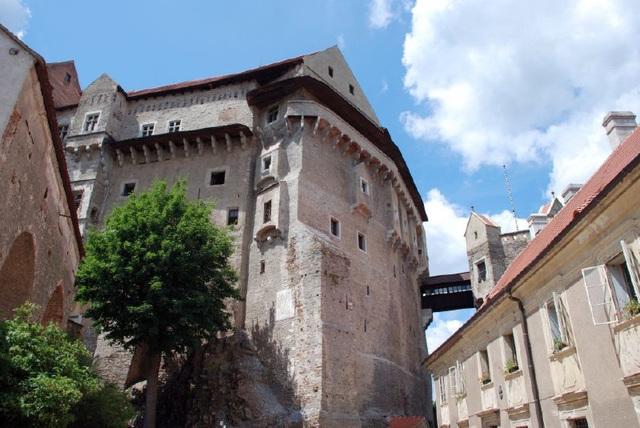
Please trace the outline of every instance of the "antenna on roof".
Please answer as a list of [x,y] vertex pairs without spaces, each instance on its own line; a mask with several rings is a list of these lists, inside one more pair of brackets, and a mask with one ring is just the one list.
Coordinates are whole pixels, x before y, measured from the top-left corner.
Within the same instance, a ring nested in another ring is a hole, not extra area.
[[503,164],[503,171],[507,189],[508,195],[512,210],[513,216],[514,218],[516,231],[519,231],[516,212],[515,205],[512,193],[511,188],[508,177],[507,169],[505,164]]

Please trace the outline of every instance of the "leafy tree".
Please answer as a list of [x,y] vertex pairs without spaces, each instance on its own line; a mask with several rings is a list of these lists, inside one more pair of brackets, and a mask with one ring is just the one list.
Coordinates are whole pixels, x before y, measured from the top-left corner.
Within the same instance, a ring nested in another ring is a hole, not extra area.
[[147,392],[145,410],[145,426],[154,427],[158,374],[162,354],[194,347],[215,333],[230,328],[229,315],[225,310],[225,299],[241,297],[233,286],[238,277],[227,261],[232,252],[232,242],[225,229],[215,227],[210,220],[212,206],[200,200],[189,202],[186,196],[186,182],[181,180],[168,190],[165,181],[155,182],[148,191],[131,195],[125,204],[115,208],[106,222],[104,231],[94,231],[89,234],[85,258],[79,268],[77,276],[78,300],[92,304],[86,315],[93,319],[96,327],[106,332],[106,337],[128,349],[142,346],[146,349],[151,368],[147,377]]
[[[13,319],[0,323],[0,426],[20,427],[25,426],[64,427],[72,423],[76,426],[91,426],[82,423],[85,417],[82,412],[93,400],[109,398],[111,407],[118,407],[118,413],[108,414],[108,424],[99,425],[105,427],[126,426],[126,421],[132,417],[134,413],[124,394],[116,395],[112,394],[113,385],[100,386],[98,376],[91,371],[90,362],[90,354],[80,341],[71,339],[59,328],[53,324],[45,327],[35,321],[34,315],[37,305],[27,303],[15,311],[16,315]],[[98,420],[106,415],[102,409],[93,409],[94,413],[93,418]]]

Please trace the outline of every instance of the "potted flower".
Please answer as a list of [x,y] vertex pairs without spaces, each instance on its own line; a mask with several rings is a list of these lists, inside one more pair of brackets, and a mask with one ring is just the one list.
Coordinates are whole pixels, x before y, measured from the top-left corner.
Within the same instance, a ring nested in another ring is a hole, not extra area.
[[507,360],[504,367],[504,371],[505,375],[508,374],[512,373],[518,370],[519,368],[517,361],[514,359],[509,359],[511,360]]
[[633,298],[622,308],[622,311],[624,319],[630,319],[634,317],[639,314],[640,314],[640,304],[637,299]]
[[483,372],[479,380],[481,383],[481,384],[485,385],[491,382],[491,377],[489,372]]
[[554,337],[553,344],[553,352],[556,353],[560,351],[568,345],[563,341],[564,340],[560,337]]

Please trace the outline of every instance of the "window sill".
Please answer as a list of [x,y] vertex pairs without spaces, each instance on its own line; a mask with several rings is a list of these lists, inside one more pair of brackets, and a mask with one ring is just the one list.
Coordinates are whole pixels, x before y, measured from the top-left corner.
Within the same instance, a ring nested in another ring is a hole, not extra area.
[[615,333],[622,331],[640,324],[640,314],[626,320],[624,320],[615,325],[613,329]]
[[519,369],[512,372],[508,373],[505,374],[504,377],[505,380],[510,380],[519,377],[523,375],[523,373],[522,369],[519,368]]
[[551,353],[548,357],[551,361],[558,360],[560,360],[568,356],[573,355],[576,351],[576,349],[574,345],[569,345],[556,352]]
[[485,384],[481,383],[480,388],[481,386],[481,390],[486,390],[494,387],[494,382],[492,381]]

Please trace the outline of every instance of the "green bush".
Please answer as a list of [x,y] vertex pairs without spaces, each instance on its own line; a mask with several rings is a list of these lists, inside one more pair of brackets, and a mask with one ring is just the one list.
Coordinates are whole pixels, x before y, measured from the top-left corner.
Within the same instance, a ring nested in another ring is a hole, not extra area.
[[[65,427],[74,422],[89,417],[95,418],[104,416],[102,407],[96,407],[94,403],[114,400],[105,409],[111,424],[103,425],[95,424],[74,426],[125,426],[132,413],[130,406],[124,397],[114,394],[111,386],[101,386],[97,375],[91,371],[90,354],[80,341],[71,339],[59,328],[52,324],[45,327],[35,321],[34,314],[38,307],[30,302],[15,310],[16,315],[13,319],[0,322],[0,426],[13,427],[27,426],[50,427]],[[115,412],[115,407],[121,410]],[[88,415],[91,410],[94,414]]]

